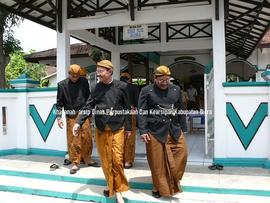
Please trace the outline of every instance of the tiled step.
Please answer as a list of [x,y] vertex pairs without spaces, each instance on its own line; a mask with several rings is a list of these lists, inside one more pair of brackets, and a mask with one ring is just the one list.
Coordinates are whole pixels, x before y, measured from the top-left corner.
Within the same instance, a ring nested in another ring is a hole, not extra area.
[[[60,164],[64,161],[60,158],[54,157],[26,156],[9,156],[7,157],[0,157],[0,195],[6,190],[5,196],[8,198],[13,192],[13,199],[21,195],[27,200],[31,195],[36,198],[41,197],[52,198],[53,203],[61,200],[80,201],[92,201],[104,203],[114,202],[114,198],[105,198],[102,194],[106,184],[103,173],[101,168],[83,167],[74,175],[69,175],[69,168]],[[130,184],[131,190],[123,193],[126,203],[161,202],[177,202],[186,203],[193,202],[197,203],[208,202],[224,202],[228,203],[235,202],[270,202],[270,191],[267,186],[270,180],[269,171],[262,169],[249,169],[248,173],[246,169],[225,168],[225,171],[209,171],[206,167],[188,166],[182,182],[184,192],[171,198],[164,198],[156,199],[151,196],[151,191],[152,187],[151,180],[151,173],[145,164],[136,163],[135,168],[127,170],[125,172]],[[55,171],[50,171],[49,166],[53,163],[58,163],[60,168]],[[0,203],[9,203],[14,201],[4,201],[0,197]]]

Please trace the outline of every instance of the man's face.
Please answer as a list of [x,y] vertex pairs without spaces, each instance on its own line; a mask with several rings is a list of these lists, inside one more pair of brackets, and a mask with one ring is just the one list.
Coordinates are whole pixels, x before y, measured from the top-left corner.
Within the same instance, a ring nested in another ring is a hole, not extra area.
[[73,83],[77,82],[80,77],[80,74],[78,73],[69,73],[69,78]]
[[157,76],[159,77],[155,77],[155,82],[158,87],[163,90],[167,89],[170,83],[170,76]]
[[112,75],[112,71],[113,70],[102,67],[97,67],[96,74],[99,79],[99,82],[105,82],[111,79]]

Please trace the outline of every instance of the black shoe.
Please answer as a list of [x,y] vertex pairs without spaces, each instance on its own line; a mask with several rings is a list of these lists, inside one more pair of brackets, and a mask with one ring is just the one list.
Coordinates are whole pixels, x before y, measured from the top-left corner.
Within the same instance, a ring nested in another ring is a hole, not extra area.
[[160,191],[152,191],[152,196],[156,198],[160,198],[161,196],[159,192]]
[[97,162],[92,162],[94,163],[89,163],[88,166],[95,167],[100,167],[99,163]]
[[52,164],[50,167],[50,171],[54,171],[60,167],[56,164]]
[[207,167],[211,170],[223,170],[223,165],[217,164],[213,164]]
[[105,197],[109,197],[109,190],[105,190],[104,189],[103,194]]
[[66,159],[64,159],[64,164],[62,165],[70,165],[72,162],[70,160]]
[[79,171],[79,167],[75,168],[70,169],[70,174],[74,174],[77,173],[78,169]]

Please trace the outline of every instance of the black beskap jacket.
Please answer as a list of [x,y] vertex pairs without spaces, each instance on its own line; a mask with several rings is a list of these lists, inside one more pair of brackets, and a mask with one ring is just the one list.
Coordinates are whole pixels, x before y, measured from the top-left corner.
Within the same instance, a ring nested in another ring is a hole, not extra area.
[[180,89],[177,85],[170,84],[167,90],[162,90],[155,85],[151,84],[142,89],[139,97],[138,106],[138,125],[140,134],[151,133],[157,139],[164,144],[166,142],[168,134],[170,133],[174,140],[177,141],[182,131],[186,131],[186,124],[185,115],[180,114],[182,109],[182,98]]
[[111,84],[98,83],[95,88],[93,94],[89,96],[85,106],[82,109],[81,114],[76,122],[80,125],[84,124],[83,123],[90,114],[89,110],[94,110],[95,122],[96,126],[99,130],[104,131],[106,124],[114,131],[118,130],[122,127],[124,127],[126,131],[131,131],[131,117],[130,112],[131,108],[128,96],[127,89],[127,84],[123,82],[117,80],[113,80]]

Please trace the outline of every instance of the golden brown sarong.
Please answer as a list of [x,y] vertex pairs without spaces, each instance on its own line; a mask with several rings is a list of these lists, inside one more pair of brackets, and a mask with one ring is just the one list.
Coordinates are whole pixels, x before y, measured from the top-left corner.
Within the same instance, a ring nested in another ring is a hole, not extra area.
[[126,177],[124,173],[123,162],[124,140],[125,133],[123,128],[120,129],[114,132],[107,128],[102,132],[96,128],[96,143],[98,152],[101,160],[101,164],[107,183],[109,191],[109,197],[113,196],[114,192],[123,192],[129,190],[128,182]]
[[170,135],[169,135],[165,144],[158,141],[153,135],[149,135],[151,140],[147,145],[146,143],[147,157],[152,176],[153,185],[158,192],[159,190],[160,196],[171,196],[178,192],[182,192],[181,187],[179,182],[182,178],[186,166],[187,158],[187,148],[185,140],[183,133],[182,133],[178,140],[177,144]]
[[74,136],[72,131],[73,127],[76,122],[77,117],[71,118],[66,117],[67,129],[67,138],[68,146],[69,160],[74,164],[79,165],[81,160],[82,160],[86,163],[90,163],[91,161],[91,157],[93,145],[92,140],[92,134],[90,128],[90,122],[88,118],[79,130],[78,135],[79,136]]
[[127,139],[127,137],[125,138],[124,157],[124,163],[128,162],[133,164],[135,156],[135,151],[136,135],[136,128],[137,130],[136,123],[136,115],[132,115],[132,129],[131,134]]

